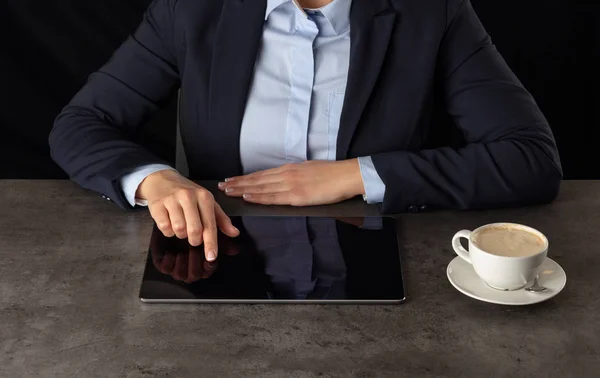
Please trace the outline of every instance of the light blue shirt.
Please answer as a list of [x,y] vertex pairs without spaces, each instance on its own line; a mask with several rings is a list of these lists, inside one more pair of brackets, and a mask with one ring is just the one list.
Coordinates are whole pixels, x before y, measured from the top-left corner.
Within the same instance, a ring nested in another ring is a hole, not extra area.
[[[324,7],[314,10],[302,10],[294,0],[268,0],[261,46],[259,51],[240,133],[240,155],[244,174],[308,160],[336,160],[337,138],[348,76],[350,52],[350,14],[351,0],[335,0]],[[366,200],[370,203],[382,202],[386,186],[377,173],[370,157],[359,157],[359,163],[366,194]],[[134,198],[137,188],[146,176],[157,171],[174,168],[163,165],[147,165],[121,178],[121,186],[127,199],[132,206],[146,204]]]

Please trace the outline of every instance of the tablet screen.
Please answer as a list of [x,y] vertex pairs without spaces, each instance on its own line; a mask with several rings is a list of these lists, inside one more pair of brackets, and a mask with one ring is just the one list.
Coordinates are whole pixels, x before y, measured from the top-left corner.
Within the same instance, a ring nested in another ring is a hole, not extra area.
[[139,297],[145,302],[259,303],[400,303],[405,299],[395,219],[386,217],[348,218],[308,217],[271,217],[245,216],[231,217],[233,224],[241,231],[240,236],[233,239],[219,233],[218,259],[213,262],[206,261],[202,247],[191,247],[186,240],[164,237],[155,225],[152,233],[148,256]]

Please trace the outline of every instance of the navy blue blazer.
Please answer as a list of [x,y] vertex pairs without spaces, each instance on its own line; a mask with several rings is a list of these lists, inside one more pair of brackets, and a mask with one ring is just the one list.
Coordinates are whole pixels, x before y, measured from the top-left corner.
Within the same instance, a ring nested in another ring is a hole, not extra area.
[[[556,197],[563,176],[556,145],[550,127],[532,97],[513,74],[495,48],[468,0],[354,0],[351,11],[351,56],[348,83],[337,143],[337,160],[370,155],[386,187],[382,211],[386,212],[421,211],[431,208],[473,209],[548,203]],[[128,139],[148,118],[171,99],[179,88],[183,90],[182,119],[182,136],[192,179],[219,180],[242,173],[239,150],[240,127],[263,29],[266,0],[155,0],[150,6],[139,28],[89,80],[57,118],[49,139],[54,160],[80,185],[108,196],[124,209],[130,207],[119,188],[118,179],[140,165],[165,162]],[[432,146],[429,141],[450,127],[435,115],[438,109],[450,118],[465,138],[462,146]]]

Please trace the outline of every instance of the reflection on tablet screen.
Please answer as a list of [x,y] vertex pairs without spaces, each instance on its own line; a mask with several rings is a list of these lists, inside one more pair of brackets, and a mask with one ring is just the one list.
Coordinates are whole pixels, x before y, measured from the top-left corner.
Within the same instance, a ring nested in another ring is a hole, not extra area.
[[140,293],[142,300],[149,302],[189,301],[202,302],[320,302],[403,301],[404,295],[395,221],[391,218],[261,217],[232,217],[232,222],[242,232],[238,238],[231,238],[219,233],[219,255],[216,261],[210,263],[205,259],[203,246],[191,247],[186,240],[167,238],[154,226],[149,249],[148,260]]

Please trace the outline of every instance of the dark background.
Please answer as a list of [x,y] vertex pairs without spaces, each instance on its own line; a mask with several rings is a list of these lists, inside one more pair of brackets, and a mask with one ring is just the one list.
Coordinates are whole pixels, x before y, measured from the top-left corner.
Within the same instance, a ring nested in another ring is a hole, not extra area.
[[[89,74],[103,64],[126,37],[134,30],[150,0],[1,0],[0,5],[0,167],[0,178],[66,178],[66,174],[50,160],[47,138],[55,117],[86,80]],[[474,6],[501,53],[526,87],[530,90],[550,122],[558,143],[566,179],[600,179],[600,116],[595,107],[600,105],[598,90],[600,82],[600,2],[564,0],[472,0]],[[148,125],[138,141],[167,160],[174,161],[175,131],[175,108],[173,104]]]

